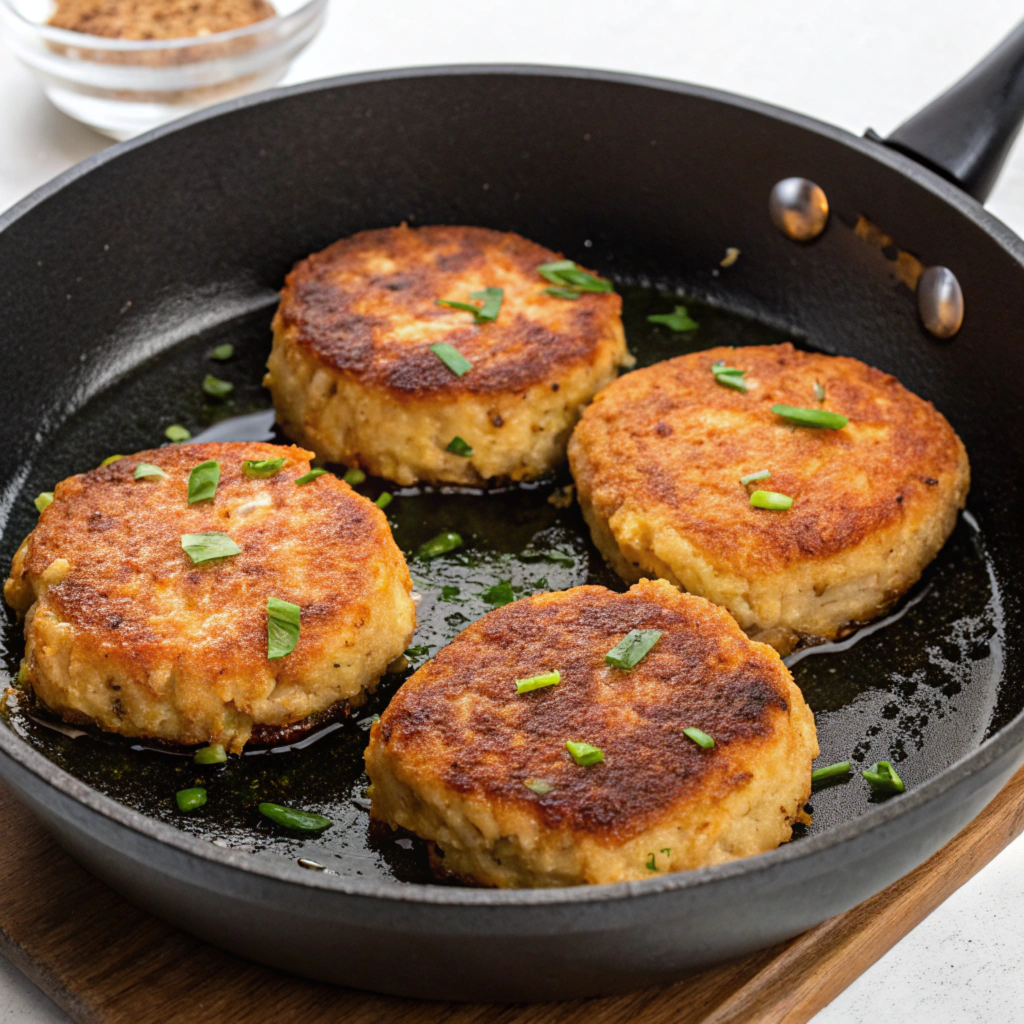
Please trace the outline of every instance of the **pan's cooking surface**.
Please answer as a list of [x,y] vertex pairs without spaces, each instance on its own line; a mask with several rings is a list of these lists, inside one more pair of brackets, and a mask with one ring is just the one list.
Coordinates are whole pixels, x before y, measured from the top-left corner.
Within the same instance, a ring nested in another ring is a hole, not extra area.
[[[860,768],[882,757],[893,760],[910,788],[973,750],[983,738],[1021,710],[1021,694],[1001,688],[1003,620],[1000,596],[980,536],[967,515],[925,578],[888,624],[861,632],[854,644],[830,645],[791,657],[795,677],[816,715],[823,763],[850,758]],[[148,749],[118,737],[62,731],[14,706],[9,720],[20,735],[70,773],[131,807],[222,844],[263,856],[308,857],[339,873],[429,882],[423,845],[408,836],[370,833],[362,758],[370,716],[382,710],[405,675],[385,677],[374,697],[348,721],[329,725],[292,748],[250,752],[225,767],[197,769],[187,756]],[[569,478],[488,494],[397,489],[388,513],[399,545],[409,554],[440,530],[458,530],[467,543],[461,551],[428,563],[410,558],[416,589],[422,594],[417,635],[408,656],[414,669],[501,596],[491,588],[506,582],[516,597],[588,582],[623,588],[591,545],[577,507],[562,508],[548,500]],[[44,463],[32,466],[4,533],[0,555],[6,568],[18,543],[35,522],[30,498],[63,477],[96,465],[105,456],[159,445],[165,426],[175,421],[224,439],[264,437],[271,428],[267,394],[259,384],[269,345],[269,307],[178,345],[136,369],[91,400],[55,434]],[[646,324],[647,313],[668,311],[679,298],[624,286],[626,336],[641,365],[717,344],[762,344],[786,340],[776,329],[690,302],[699,330],[678,336]],[[820,789],[812,798],[815,832],[862,813],[874,799],[858,774]],[[262,799],[323,812],[337,824],[315,839],[281,833],[255,810]],[[199,383],[208,371],[235,383],[234,402],[205,404]],[[8,672],[15,673],[22,649],[20,627],[8,609],[2,630]],[[174,792],[197,783],[208,787],[209,803],[189,816],[174,807]],[[237,347],[233,361],[215,364],[207,359],[208,350],[227,340]],[[359,490],[373,498],[389,485],[369,480]]]

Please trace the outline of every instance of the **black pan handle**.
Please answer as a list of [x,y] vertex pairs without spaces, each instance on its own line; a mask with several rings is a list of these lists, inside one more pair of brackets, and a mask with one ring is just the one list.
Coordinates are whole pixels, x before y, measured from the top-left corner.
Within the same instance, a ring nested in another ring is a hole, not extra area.
[[922,110],[903,123],[886,140],[869,131],[869,137],[909,156],[946,178],[983,203],[987,198],[1024,120],[1024,25],[1023,21],[1013,32],[964,77]]

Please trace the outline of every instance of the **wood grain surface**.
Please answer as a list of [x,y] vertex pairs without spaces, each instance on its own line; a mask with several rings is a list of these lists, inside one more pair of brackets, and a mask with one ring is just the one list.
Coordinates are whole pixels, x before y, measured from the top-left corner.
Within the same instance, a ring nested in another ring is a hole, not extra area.
[[224,1024],[240,1022],[388,1024],[631,1024],[637,1020],[649,1024],[804,1024],[1024,830],[1024,768],[978,818],[924,865],[870,900],[787,943],[690,978],[670,987],[603,999],[556,1004],[506,1006],[425,1002],[379,996],[307,981],[228,955],[176,930],[130,904],[77,866],[0,785],[0,850],[5,876],[0,895],[0,950],[80,1024],[161,1024],[209,1020]]

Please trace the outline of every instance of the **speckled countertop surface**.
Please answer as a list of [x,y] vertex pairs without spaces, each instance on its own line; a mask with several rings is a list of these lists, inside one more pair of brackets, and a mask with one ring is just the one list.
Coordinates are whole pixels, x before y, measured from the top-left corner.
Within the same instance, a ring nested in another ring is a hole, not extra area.
[[[334,0],[324,32],[298,60],[286,81],[295,82],[346,72],[405,65],[482,62],[522,62],[596,66],[688,80],[743,93],[831,121],[859,134],[869,125],[884,134],[963,73],[1011,28],[1022,13],[1010,0],[900,0],[731,0],[727,3],[704,0],[566,0],[556,6],[548,0],[439,0],[432,4],[405,0],[359,5]],[[889,1019],[936,1024],[981,1020],[1024,1021],[1024,973],[1019,965],[1024,944],[1024,838],[1006,850],[815,1018],[815,1024],[870,1024]],[[0,45],[0,211],[49,178],[109,143],[52,108],[27,72]],[[56,1024],[69,1019],[4,959],[0,958],[0,1024]],[[987,206],[1018,232],[1024,232],[1024,154],[1018,146]]]

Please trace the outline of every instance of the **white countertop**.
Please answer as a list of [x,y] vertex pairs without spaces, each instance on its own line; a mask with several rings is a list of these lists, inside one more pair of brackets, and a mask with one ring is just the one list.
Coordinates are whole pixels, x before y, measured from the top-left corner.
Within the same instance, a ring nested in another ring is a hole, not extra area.
[[[518,62],[594,66],[688,80],[753,96],[830,121],[859,134],[869,125],[884,135],[968,69],[1016,23],[1022,12],[1011,0],[704,0],[565,0],[557,5],[548,0],[434,0],[393,0],[385,4],[352,4],[334,0],[324,31],[296,63],[286,82],[393,66],[451,63]],[[984,1019],[1024,1021],[1024,973],[1019,965],[1024,944],[1024,841],[1019,839],[815,1018],[815,1024],[872,1024],[885,1020],[954,1024]],[[29,75],[0,46],[0,210],[108,142],[51,108]],[[0,1024],[56,1024],[69,1018],[0,957]],[[1024,234],[1024,150],[1014,152],[988,205],[993,213]]]

